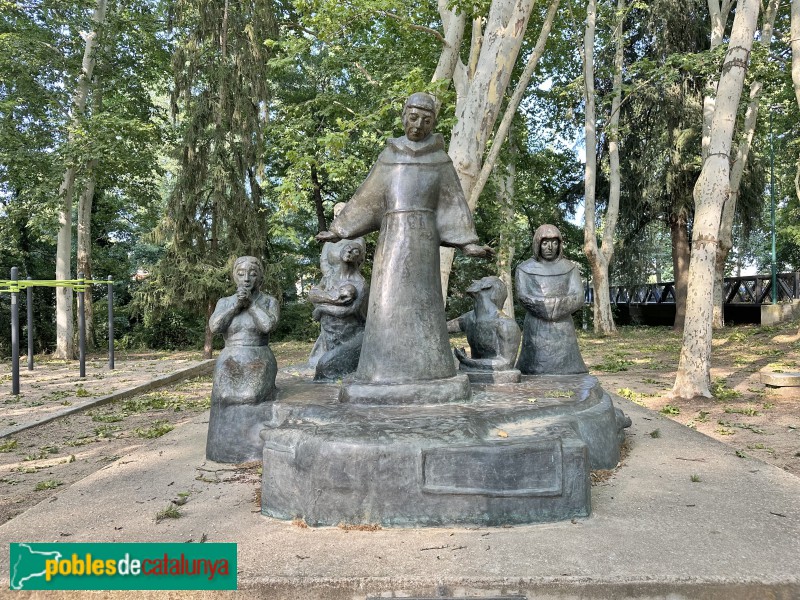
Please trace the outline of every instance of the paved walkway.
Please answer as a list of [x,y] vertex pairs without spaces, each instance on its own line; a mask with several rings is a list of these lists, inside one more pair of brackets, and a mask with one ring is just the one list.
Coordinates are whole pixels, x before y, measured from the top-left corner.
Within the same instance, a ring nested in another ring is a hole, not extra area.
[[80,379],[78,362],[39,358],[30,372],[24,359],[20,373],[20,393],[17,397],[11,394],[10,362],[0,362],[0,439],[42,423],[99,405],[126,398],[187,378],[209,374],[213,371],[214,360],[205,360],[196,352],[140,352],[136,353],[118,353],[113,371],[109,369],[106,356],[89,357],[86,363],[86,378]]
[[[752,458],[738,458],[731,448],[635,404],[622,400],[617,403],[632,417],[631,452],[621,471],[592,489],[593,516],[571,522],[501,528],[440,528],[363,531],[334,528],[306,528],[261,516],[255,496],[259,474],[204,460],[207,413],[62,491],[0,527],[0,571],[8,572],[8,541],[54,542],[182,541],[237,542],[239,556],[239,587],[246,597],[301,600],[364,600],[369,597],[487,597],[523,595],[530,599],[617,598],[800,599],[800,478]],[[179,518],[155,523],[156,514],[181,492],[190,493]],[[138,593],[124,597],[162,597]]]

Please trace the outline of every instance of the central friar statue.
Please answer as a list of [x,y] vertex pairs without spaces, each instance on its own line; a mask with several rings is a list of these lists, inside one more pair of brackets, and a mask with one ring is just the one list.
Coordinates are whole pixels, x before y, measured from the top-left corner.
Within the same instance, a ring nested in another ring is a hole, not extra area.
[[492,250],[479,244],[472,217],[454,167],[445,150],[442,134],[432,132],[436,122],[435,98],[425,93],[414,93],[405,102],[402,119],[405,136],[389,140],[366,179],[328,229],[316,236],[320,242],[355,238],[380,230],[374,261],[367,319],[359,365],[353,379],[344,383],[339,400],[363,404],[397,404],[466,401],[471,396],[467,377],[457,373],[450,347],[440,280],[439,246],[457,247],[468,256],[488,257]]

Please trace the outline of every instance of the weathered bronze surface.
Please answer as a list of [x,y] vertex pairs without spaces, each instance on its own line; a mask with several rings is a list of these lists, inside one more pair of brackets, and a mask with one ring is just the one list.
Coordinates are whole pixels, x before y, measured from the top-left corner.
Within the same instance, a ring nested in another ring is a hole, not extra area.
[[442,136],[432,133],[435,119],[433,99],[426,94],[413,94],[406,103],[403,114],[405,136],[390,140],[366,179],[327,231],[316,236],[321,241],[334,241],[362,236],[373,231],[380,231],[373,267],[367,320],[361,356],[351,389],[343,389],[342,401],[371,403],[372,386],[405,384],[392,395],[396,403],[433,402],[464,400],[451,395],[468,393],[468,386],[453,386],[449,380],[457,376],[450,348],[440,281],[439,246],[454,246],[471,256],[485,256],[490,250],[479,245],[472,218],[452,162],[446,153]]
[[364,258],[366,248],[362,237],[355,240],[341,240],[337,242],[328,242],[324,245],[320,261],[323,273],[321,281],[309,291],[309,299],[314,305],[313,319],[320,321],[321,332],[309,357],[309,365],[315,368],[315,381],[334,381],[356,370],[361,350],[367,307],[368,287],[359,270]]
[[497,382],[512,383],[520,381],[520,372],[514,368],[521,337],[521,331],[515,320],[502,311],[507,295],[506,285],[497,277],[489,276],[473,282],[466,291],[475,301],[474,309],[448,322],[448,329],[451,333],[461,331],[465,332],[470,346],[470,357],[463,349],[455,348],[454,353],[459,362],[459,369],[467,373],[472,382]]
[[225,345],[217,360],[214,373],[206,452],[207,458],[220,462],[237,463],[256,459],[261,456],[261,441],[258,434],[268,418],[269,412],[264,405],[275,398],[276,360],[269,346],[269,334],[278,323],[279,307],[276,299],[261,292],[260,287],[263,280],[263,269],[258,258],[246,256],[236,259],[233,270],[233,279],[237,286],[236,294],[219,300],[209,322],[211,332],[223,334]]
[[527,312],[524,320],[522,344],[517,367],[523,374],[571,374],[586,373],[587,369],[580,353],[571,313],[583,307],[584,295],[579,270],[576,264],[563,257],[563,241],[559,231],[554,225],[542,225],[536,231],[533,242],[534,256],[516,267],[516,296]]

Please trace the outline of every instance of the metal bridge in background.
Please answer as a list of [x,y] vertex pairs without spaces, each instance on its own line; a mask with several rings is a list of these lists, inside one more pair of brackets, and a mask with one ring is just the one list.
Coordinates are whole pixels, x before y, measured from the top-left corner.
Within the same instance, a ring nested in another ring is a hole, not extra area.
[[[671,325],[675,315],[675,293],[674,282],[667,282],[622,286],[610,286],[611,303],[617,308],[618,322],[651,325]],[[724,278],[725,316],[726,323],[761,323],[761,306],[773,304],[771,274]],[[800,300],[800,272],[777,273],[776,284],[778,303]],[[585,299],[587,304],[593,303],[594,295],[593,288],[586,286]]]

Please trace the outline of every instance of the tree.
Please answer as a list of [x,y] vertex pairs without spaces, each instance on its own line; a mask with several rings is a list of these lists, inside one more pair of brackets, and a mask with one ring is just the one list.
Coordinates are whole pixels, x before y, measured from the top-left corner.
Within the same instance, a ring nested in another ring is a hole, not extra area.
[[[93,30],[84,35],[85,45],[81,70],[74,92],[71,105],[72,128],[69,134],[69,142],[74,142],[74,136],[84,114],[89,93],[89,87],[95,64],[95,54],[99,34],[104,22],[107,4],[106,0],[98,0],[92,18]],[[59,213],[59,230],[57,239],[56,262],[56,280],[70,280],[72,273],[72,218],[73,192],[78,165],[67,163],[59,190],[59,197],[62,203]],[[64,359],[74,359],[72,289],[68,287],[59,287],[56,291],[56,303],[57,341],[55,356]]]
[[[273,5],[269,0],[228,1],[199,6],[187,0],[176,0],[174,7],[177,42],[173,56],[174,86],[172,98],[173,111],[180,123],[181,141],[178,156],[178,167],[165,215],[154,236],[165,243],[165,253],[155,268],[145,296],[151,309],[182,306],[204,314],[207,322],[218,299],[228,287],[230,259],[240,255],[251,255],[261,259],[268,259],[267,214],[262,186],[263,178],[264,130],[267,124],[270,95],[268,64],[269,54],[263,40],[275,38],[277,28]],[[213,335],[206,325],[204,356],[211,357]]]
[[[743,175],[749,158],[755,132],[763,86],[762,82],[756,79],[751,83],[748,103],[742,128],[736,147],[736,154],[730,170],[730,178],[728,196],[723,209],[720,226],[719,239],[715,269],[713,326],[717,328],[724,326],[724,302],[723,283],[728,256],[733,246],[733,229]],[[774,24],[778,7],[778,0],[769,0],[763,18],[763,22],[758,42],[767,53],[772,42]]]
[[[456,123],[452,129],[448,153],[454,164],[470,208],[474,212],[481,191],[494,165],[497,154],[485,165],[486,171],[481,173],[485,149],[492,133],[524,39],[534,3],[530,0],[493,0],[485,14],[477,13],[472,15],[472,32],[466,64],[459,58],[466,25],[465,14],[452,9],[446,0],[439,0],[439,9],[444,30],[445,42],[433,80],[452,78],[456,93]],[[560,0],[552,0],[543,21],[536,47],[529,57],[528,64],[506,111],[506,117],[495,137],[496,144],[501,144],[505,138],[513,116],[541,56]],[[446,299],[449,276],[454,254],[453,249],[443,248],[439,251],[443,294]]]
[[620,195],[619,132],[619,119],[622,94],[622,75],[624,51],[623,25],[625,14],[625,0],[618,0],[616,15],[617,21],[613,37],[615,46],[611,111],[608,128],[610,172],[610,190],[602,237],[602,245],[598,248],[596,230],[596,192],[597,162],[596,153],[597,143],[596,132],[597,122],[595,110],[594,63],[595,33],[597,6],[595,0],[589,0],[583,52],[584,58],[586,165],[585,176],[585,205],[584,250],[592,269],[594,292],[594,331],[606,335],[617,333],[611,310],[609,287],[609,267],[614,250],[613,242],[619,210]]
[[713,284],[720,222],[723,208],[729,192],[730,178],[730,155],[735,122],[759,11],[759,0],[742,0],[738,6],[727,51],[723,62],[716,95],[703,168],[694,190],[695,216],[692,239],[692,258],[690,263],[687,302],[687,316],[678,370],[672,393],[675,397],[688,398],[699,396],[710,397],[710,361],[712,336]]

